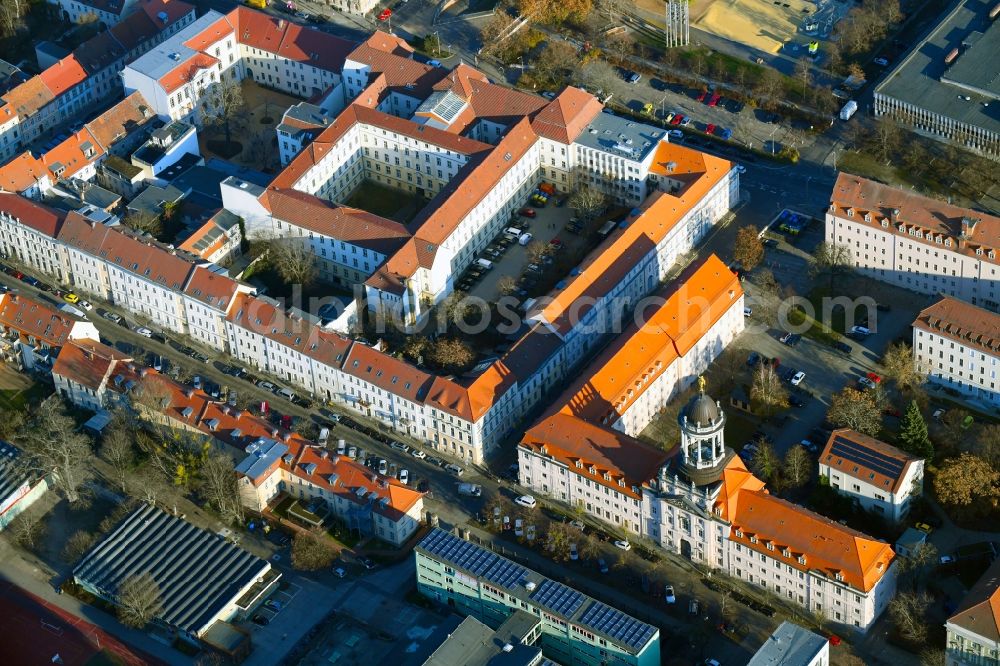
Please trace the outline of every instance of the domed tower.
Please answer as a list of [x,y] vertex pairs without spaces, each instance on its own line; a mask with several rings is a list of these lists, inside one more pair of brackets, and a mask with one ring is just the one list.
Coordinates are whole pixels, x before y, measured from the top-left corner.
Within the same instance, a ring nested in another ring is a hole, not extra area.
[[691,480],[698,485],[716,481],[729,457],[724,442],[725,415],[719,403],[705,393],[705,379],[699,376],[698,382],[699,392],[684,408],[679,417],[681,436],[681,461],[684,471]]

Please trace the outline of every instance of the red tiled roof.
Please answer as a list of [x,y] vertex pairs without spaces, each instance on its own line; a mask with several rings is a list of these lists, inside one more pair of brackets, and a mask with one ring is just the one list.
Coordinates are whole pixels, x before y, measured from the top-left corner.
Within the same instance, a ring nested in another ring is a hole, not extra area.
[[195,268],[184,290],[186,295],[223,312],[227,312],[239,288],[240,283],[226,276],[215,273],[199,266]]
[[603,106],[594,96],[579,88],[567,87],[539,113],[532,120],[532,127],[541,136],[569,145],[583,132],[586,127],[601,111]]
[[22,119],[35,114],[47,104],[55,99],[55,95],[48,88],[40,76],[34,76],[3,95],[3,99],[10,108]]
[[60,347],[68,342],[77,320],[51,307],[47,304],[17,294],[8,293],[0,295],[0,325],[19,332],[22,339],[29,337],[53,347]]
[[203,51],[228,35],[232,34],[235,30],[226,16],[222,16],[196,35],[186,40],[183,44],[188,47],[196,51]]
[[338,205],[326,200],[292,189],[274,188],[266,192],[260,200],[275,218],[315,232],[387,255],[399,248],[409,237],[406,227],[399,223],[362,210]]
[[240,6],[232,10],[227,16],[230,23],[234,26],[238,41],[242,44],[323,69],[338,72],[342,70],[345,58],[355,46],[355,43],[325,32],[266,14],[244,6]]
[[914,327],[949,339],[971,348],[979,348],[984,352],[995,356],[1000,355],[1000,315],[956,298],[945,296],[919,313],[913,323]]
[[88,75],[78,60],[71,54],[42,71],[39,76],[55,97],[57,97],[85,80]]
[[56,237],[65,219],[65,215],[60,211],[13,193],[5,192],[0,192],[0,214],[5,214],[19,220],[20,223],[36,230],[52,238]]
[[107,150],[117,142],[156,118],[149,105],[140,92],[136,91],[106,110],[86,125],[101,147]]
[[971,633],[984,638],[986,643],[995,643],[1000,641],[1000,560],[995,560],[963,598],[957,611],[947,620],[948,624],[960,627]]
[[371,348],[361,343],[353,343],[342,365],[342,372],[357,377],[402,398],[418,404],[422,404],[435,377],[405,362]]
[[100,389],[119,360],[127,360],[128,357],[114,349],[94,340],[83,339],[70,342],[62,347],[52,368],[52,374],[64,377],[68,380],[96,391]]

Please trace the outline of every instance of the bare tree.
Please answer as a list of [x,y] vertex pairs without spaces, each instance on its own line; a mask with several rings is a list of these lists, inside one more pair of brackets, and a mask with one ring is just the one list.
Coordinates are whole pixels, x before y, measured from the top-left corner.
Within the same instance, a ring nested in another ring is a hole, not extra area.
[[310,571],[322,570],[329,567],[337,555],[336,549],[323,532],[318,530],[307,532],[299,532],[294,539],[292,544],[291,559],[292,564],[296,569]]
[[753,409],[766,415],[770,415],[777,411],[788,407],[788,392],[780,378],[770,363],[763,362],[758,365],[753,377],[750,398],[754,405]]
[[881,411],[874,398],[868,391],[860,391],[851,387],[846,387],[832,397],[830,407],[828,411],[828,419],[838,427],[846,427],[871,436],[877,436],[881,428]]
[[497,285],[497,289],[500,296],[506,296],[512,294],[517,288],[517,283],[514,277],[507,275],[499,278]]
[[807,451],[800,445],[795,445],[790,448],[786,454],[783,469],[783,478],[786,485],[790,487],[797,488],[806,484],[810,478],[813,465],[812,461]]
[[116,597],[117,607],[117,617],[121,623],[131,628],[142,629],[163,610],[161,591],[158,584],[149,572],[129,576],[119,584]]
[[539,263],[549,252],[549,245],[543,241],[537,240],[531,242],[526,248],[526,257],[530,263]]
[[315,258],[309,247],[300,238],[287,241],[276,240],[270,243],[268,250],[268,256],[269,262],[284,280],[294,284],[309,285],[317,278],[317,269],[315,263]]
[[804,59],[800,59],[796,64],[794,70],[794,78],[800,83],[801,89],[801,96],[804,100],[812,83],[812,67],[808,60]]
[[135,453],[132,442],[132,435],[121,420],[116,419],[104,432],[99,454],[112,468],[114,479],[123,493],[127,488],[127,480],[135,463]]
[[782,89],[782,81],[781,76],[775,69],[766,68],[758,80],[754,90],[754,95],[760,107],[770,110],[776,108],[778,99],[780,98]]
[[235,69],[232,77],[221,76],[219,81],[212,86],[209,98],[210,103],[205,116],[214,124],[221,127],[224,133],[226,144],[232,144],[232,131],[234,124],[239,125],[246,119],[247,110],[241,82],[235,78]]
[[239,491],[238,481],[230,459],[224,455],[216,453],[208,456],[201,466],[200,471],[201,484],[200,491],[205,500],[217,511],[224,520],[232,524],[242,524],[244,520],[244,513]]
[[19,514],[8,524],[7,529],[16,543],[32,551],[40,541],[44,533],[45,522],[43,510],[39,504],[34,504]]
[[828,276],[828,287],[832,294],[834,282],[850,271],[853,265],[852,254],[849,245],[825,241],[818,244],[813,254],[814,262],[811,267],[811,272],[815,277]]
[[569,206],[577,211],[577,215],[586,222],[592,221],[605,212],[608,204],[607,196],[599,190],[577,180],[577,187],[569,197]]
[[63,560],[68,563],[75,563],[90,549],[97,539],[97,535],[92,532],[80,529],[73,533],[66,542],[63,551]]
[[619,61],[625,61],[628,56],[632,54],[635,48],[635,41],[626,33],[619,33],[606,40],[604,46],[608,51],[616,56]]
[[569,545],[574,542],[571,534],[564,523],[551,523],[546,536],[545,547],[555,561],[566,561],[569,556]]
[[744,270],[751,271],[760,263],[764,255],[764,248],[763,243],[759,236],[759,232],[756,226],[752,225],[748,225],[739,229],[735,238],[733,248],[733,256],[741,265]]
[[65,496],[71,504],[80,500],[80,488],[94,475],[90,460],[92,455],[91,442],[88,437],[78,431],[76,424],[59,398],[52,396],[41,403],[21,439],[28,453],[27,462],[38,472],[51,475],[50,480]]
[[601,59],[595,59],[583,66],[580,72],[580,76],[583,83],[592,91],[599,91],[606,93],[615,86],[619,77],[617,72],[611,64]]
[[782,465],[780,457],[778,456],[771,443],[761,438],[756,444],[757,447],[753,454],[751,461],[751,467],[754,472],[765,481],[769,483],[775,483],[782,470]]
[[903,134],[896,120],[890,116],[883,115],[876,120],[872,134],[872,138],[874,151],[877,157],[882,160],[888,160],[898,150]]
[[925,640],[928,630],[928,625],[925,615],[931,599],[925,593],[913,592],[897,592],[890,602],[888,608],[890,617],[902,637],[915,643],[920,643]]
[[29,10],[30,4],[27,0],[0,0],[0,36],[5,37],[9,36],[13,34],[24,27],[24,17]]

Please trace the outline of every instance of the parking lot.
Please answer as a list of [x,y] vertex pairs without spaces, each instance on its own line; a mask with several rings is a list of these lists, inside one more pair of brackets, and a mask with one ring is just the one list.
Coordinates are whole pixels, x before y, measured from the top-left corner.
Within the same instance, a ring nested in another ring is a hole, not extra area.
[[[558,195],[543,206],[527,204],[479,257],[492,263],[490,268],[477,267],[475,263],[456,283],[459,289],[489,302],[501,295],[497,284],[502,277],[509,276],[518,281],[516,295],[522,300],[546,294],[589,252],[598,240],[589,232],[594,224],[575,230],[566,228],[576,212],[566,204],[560,205],[556,202],[566,195]],[[533,266],[529,260],[530,247],[537,242],[548,247],[547,255]],[[515,229],[531,235],[531,239],[522,245],[512,233],[507,233],[505,229]]]

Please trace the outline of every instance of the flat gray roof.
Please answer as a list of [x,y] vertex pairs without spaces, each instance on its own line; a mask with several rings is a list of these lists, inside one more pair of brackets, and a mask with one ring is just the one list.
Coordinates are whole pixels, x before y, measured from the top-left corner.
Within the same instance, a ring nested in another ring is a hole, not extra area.
[[273,464],[288,452],[288,446],[267,438],[260,438],[246,447],[247,456],[235,468],[236,473],[246,476],[254,481]]
[[158,80],[199,52],[183,44],[187,41],[209,27],[224,16],[215,10],[211,10],[161,44],[153,47],[141,56],[127,65],[126,68],[136,71],[157,80]]
[[[876,94],[887,96],[946,117],[996,133],[1000,133],[1000,106],[997,102],[1000,91],[998,76],[1000,69],[1000,21],[989,22],[988,13],[993,4],[974,0],[965,0],[946,16],[927,38],[909,53],[876,89]],[[943,61],[955,47],[962,52],[950,67]],[[972,97],[967,102],[963,96]]]
[[667,134],[666,130],[603,112],[598,114],[574,142],[579,144],[614,155],[623,156],[638,162],[643,161],[656,147],[661,139],[665,138]]
[[74,570],[74,577],[81,583],[99,592],[108,599],[114,599],[120,584],[130,576],[148,573],[160,587],[163,610],[158,617],[164,623],[196,636],[215,621],[224,608],[237,598],[243,589],[268,571],[269,563],[232,544],[218,535],[199,528],[178,517],[172,516],[150,505],[146,505],[131,514],[115,529],[88,552]]
[[613,643],[630,654],[640,654],[658,635],[658,629],[580,592],[502,557],[487,549],[440,529],[433,529],[417,546],[417,550],[425,552],[431,557],[505,589],[507,593],[576,625],[587,629]]
[[424,662],[424,666],[454,666],[458,664],[465,666],[531,666],[540,662],[541,648],[511,642],[509,651],[504,650],[505,641],[497,633],[472,616],[468,616],[459,625]]
[[791,622],[784,621],[768,638],[764,644],[751,659],[747,666],[809,666],[820,652],[827,648],[827,639]]

